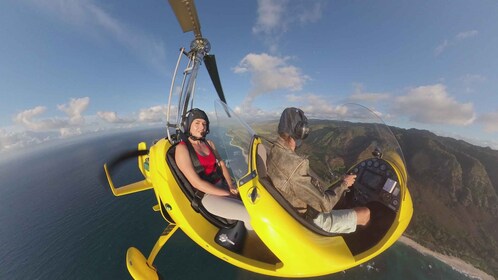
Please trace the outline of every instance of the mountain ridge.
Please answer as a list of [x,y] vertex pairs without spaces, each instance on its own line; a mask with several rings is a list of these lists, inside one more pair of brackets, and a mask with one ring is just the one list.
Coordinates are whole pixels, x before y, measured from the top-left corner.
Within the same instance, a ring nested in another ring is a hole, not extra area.
[[391,128],[404,151],[409,177],[408,183],[414,206],[414,215],[406,234],[428,248],[452,256],[456,256],[469,262],[481,269],[494,275],[498,276],[498,234],[494,227],[498,222],[498,175],[496,171],[498,164],[498,151],[473,145],[462,140],[439,136],[426,130]]

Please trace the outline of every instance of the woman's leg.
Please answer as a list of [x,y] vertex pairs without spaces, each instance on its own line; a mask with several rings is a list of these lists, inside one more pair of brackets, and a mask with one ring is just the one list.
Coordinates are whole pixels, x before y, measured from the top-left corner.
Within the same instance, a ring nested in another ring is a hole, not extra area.
[[205,194],[202,199],[202,203],[206,210],[213,214],[227,219],[238,220],[242,221],[247,230],[253,230],[250,224],[250,217],[242,202],[236,199],[228,197],[224,197],[213,195]]

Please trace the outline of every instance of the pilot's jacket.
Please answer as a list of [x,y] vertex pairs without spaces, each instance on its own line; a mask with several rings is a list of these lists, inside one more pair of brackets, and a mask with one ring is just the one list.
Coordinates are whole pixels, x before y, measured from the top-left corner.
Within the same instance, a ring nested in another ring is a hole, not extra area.
[[279,138],[276,143],[272,146],[268,157],[267,164],[268,173],[274,185],[282,194],[300,213],[304,213],[309,206],[319,212],[330,212],[341,197],[344,191],[349,187],[343,182],[334,187],[328,189],[324,189],[319,179],[311,175],[312,173],[309,167],[309,160],[296,154],[295,152],[281,143],[283,139]]

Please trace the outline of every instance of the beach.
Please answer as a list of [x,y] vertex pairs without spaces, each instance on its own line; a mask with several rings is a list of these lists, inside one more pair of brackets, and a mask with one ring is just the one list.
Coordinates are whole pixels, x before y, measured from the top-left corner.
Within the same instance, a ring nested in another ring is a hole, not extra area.
[[466,262],[458,258],[450,256],[435,252],[419,244],[413,240],[405,236],[401,236],[398,241],[412,248],[425,255],[433,257],[445,263],[453,268],[453,269],[473,278],[485,280],[491,280],[495,279],[494,277],[481,270]]

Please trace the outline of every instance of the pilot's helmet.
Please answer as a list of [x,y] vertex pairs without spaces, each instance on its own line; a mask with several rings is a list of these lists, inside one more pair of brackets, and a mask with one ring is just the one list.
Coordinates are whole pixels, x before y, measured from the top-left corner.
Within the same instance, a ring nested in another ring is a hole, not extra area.
[[294,140],[305,139],[309,135],[310,129],[308,124],[308,120],[304,113],[300,108],[290,107],[285,109],[282,113],[278,127],[278,133],[285,133],[291,136]]

